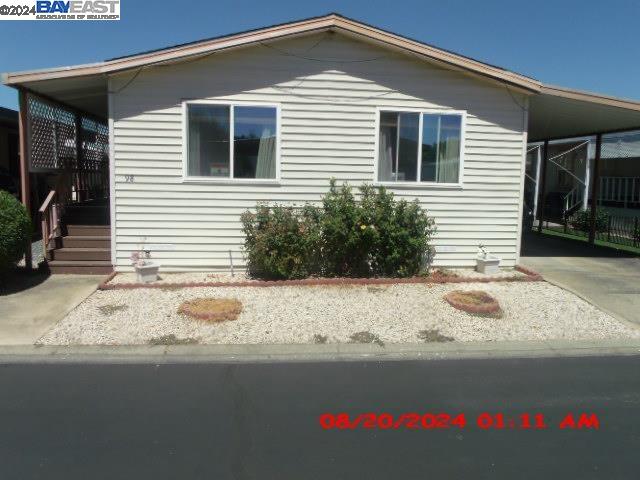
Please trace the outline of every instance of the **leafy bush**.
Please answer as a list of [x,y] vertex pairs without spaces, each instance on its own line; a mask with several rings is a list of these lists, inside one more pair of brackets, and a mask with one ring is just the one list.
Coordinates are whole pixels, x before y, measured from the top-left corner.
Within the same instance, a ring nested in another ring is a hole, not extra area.
[[258,205],[255,213],[245,212],[241,217],[245,239],[245,248],[248,270],[251,276],[270,279],[289,279],[304,278],[318,272],[319,240],[317,211],[312,207],[306,207],[300,212],[291,207]]
[[31,222],[25,207],[10,194],[5,191],[0,191],[0,273],[3,273],[15,266],[24,254],[27,243],[30,239],[31,231]]
[[430,260],[431,251],[429,242],[435,230],[434,222],[416,202],[398,201],[382,187],[378,188],[367,185],[360,186],[360,201],[356,200],[350,187],[344,185],[338,188],[333,179],[320,207],[307,204],[300,210],[289,207],[258,205],[256,213],[245,212],[242,217],[243,229],[246,236],[245,249],[249,272],[254,277],[281,279],[307,277],[311,275],[336,276],[410,276],[419,273]]
[[331,180],[329,192],[323,197],[320,217],[321,245],[323,274],[327,276],[366,276],[368,269],[367,261],[373,248],[376,236],[375,225],[365,217],[362,206],[358,204],[351,190],[347,185],[337,188],[334,180]]
[[[572,215],[569,219],[569,223],[573,229],[585,232],[589,232],[591,228],[591,210],[580,210]],[[596,232],[600,233],[608,231],[609,214],[604,209],[596,208]]]
[[425,265],[429,264],[433,253],[429,243],[436,230],[435,223],[420,206],[417,200],[409,203],[405,200],[395,201],[393,193],[388,192],[384,187],[376,188],[365,184],[360,189],[362,196],[361,210],[367,225],[373,230],[372,240],[373,244],[369,256],[372,273],[377,276],[397,276],[404,277],[418,274]]

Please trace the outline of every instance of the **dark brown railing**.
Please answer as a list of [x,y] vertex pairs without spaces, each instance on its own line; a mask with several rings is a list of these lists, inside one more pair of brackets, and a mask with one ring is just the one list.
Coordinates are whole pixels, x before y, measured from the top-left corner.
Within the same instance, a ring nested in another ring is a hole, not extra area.
[[60,206],[57,202],[57,194],[56,190],[51,190],[39,210],[41,221],[41,225],[43,245],[43,250],[46,257],[49,250],[49,246],[52,240],[61,235],[60,216]]
[[[595,239],[605,242],[613,244],[636,248],[640,248],[640,216],[623,216],[617,215],[598,209],[598,214],[596,224],[596,232]],[[590,226],[589,219],[584,212],[578,212],[572,216],[566,218],[554,224],[547,219],[542,227],[548,230],[560,232],[574,236],[588,238]]]

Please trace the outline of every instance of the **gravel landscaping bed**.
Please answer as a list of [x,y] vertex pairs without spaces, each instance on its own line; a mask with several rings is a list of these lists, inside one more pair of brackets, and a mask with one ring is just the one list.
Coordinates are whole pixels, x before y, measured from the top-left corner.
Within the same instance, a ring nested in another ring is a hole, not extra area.
[[[371,342],[380,344],[431,341],[473,341],[571,339],[640,338],[640,330],[623,324],[572,294],[548,283],[495,282],[491,283],[382,285],[356,286],[319,286],[184,288],[172,288],[96,291],[37,342],[46,345],[83,344],[211,343],[218,344]],[[237,320],[210,324],[177,314],[178,307],[183,301],[199,297],[234,298],[242,302],[244,309]],[[504,313],[502,319],[476,316],[456,310],[442,299],[451,290],[484,290],[498,300]]]
[[[239,282],[260,282],[249,277],[243,272],[237,273],[233,276],[226,273],[192,272],[170,273],[162,273],[161,271],[159,280],[152,284],[160,284],[193,283],[207,282],[211,283],[218,282],[224,283]],[[436,268],[433,273],[438,272],[464,278],[486,278],[489,276],[493,278],[509,278],[525,276],[525,274],[514,269],[503,269],[496,274],[488,275],[477,272],[472,269],[457,268],[439,270]],[[110,280],[109,284],[133,284],[137,283],[136,273],[130,272],[126,272],[118,274]]]
[[[445,273],[451,273],[456,276],[466,278],[476,278],[480,279],[489,277],[496,278],[511,278],[516,277],[527,276],[525,274],[517,270],[510,268],[501,269],[498,273],[488,275],[478,272],[473,269],[467,268],[449,268],[440,270],[440,272]],[[438,271],[437,267],[434,271]]]
[[[195,272],[166,273],[160,272],[158,280],[154,284],[192,283],[199,282],[222,282],[226,283],[250,281],[251,280],[244,272],[236,273],[233,277],[229,274],[225,273]],[[119,273],[111,279],[109,283],[116,284],[128,284],[137,283],[136,273],[131,272]]]

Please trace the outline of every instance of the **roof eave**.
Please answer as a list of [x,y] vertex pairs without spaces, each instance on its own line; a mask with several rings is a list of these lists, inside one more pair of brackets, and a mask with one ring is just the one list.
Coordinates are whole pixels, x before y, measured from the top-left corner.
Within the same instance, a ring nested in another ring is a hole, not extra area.
[[394,46],[431,59],[499,81],[505,82],[533,93],[540,92],[542,85],[536,80],[421,43],[335,14],[331,14],[324,17],[319,17],[220,38],[112,60],[100,63],[4,74],[3,82],[7,85],[17,86],[24,83],[55,79],[115,73],[135,68],[228,49],[281,38],[323,30],[340,29],[369,38],[375,41]]
[[572,100],[582,101],[631,110],[640,111],[640,102],[632,100],[585,91],[567,88],[553,85],[543,84],[540,94],[564,98]]

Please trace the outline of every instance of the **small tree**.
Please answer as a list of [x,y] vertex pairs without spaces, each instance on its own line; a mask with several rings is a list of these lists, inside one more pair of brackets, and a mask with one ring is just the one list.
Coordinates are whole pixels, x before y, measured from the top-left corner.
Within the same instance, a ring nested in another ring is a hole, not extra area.
[[27,242],[30,241],[32,231],[30,218],[24,206],[6,191],[0,191],[0,274],[4,274],[9,270],[15,266],[25,253]]

